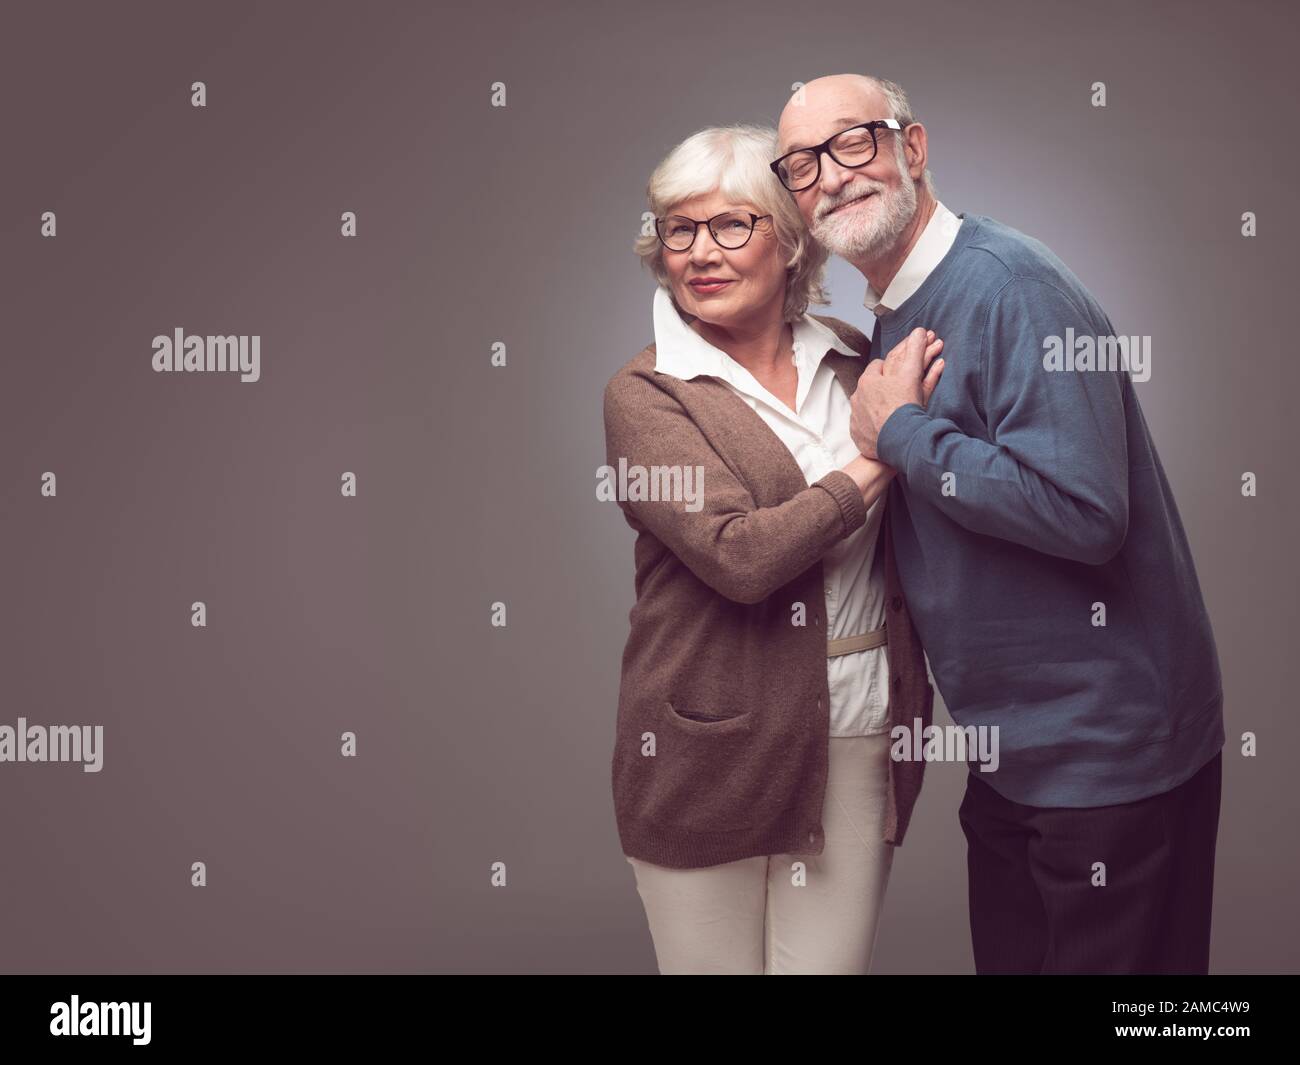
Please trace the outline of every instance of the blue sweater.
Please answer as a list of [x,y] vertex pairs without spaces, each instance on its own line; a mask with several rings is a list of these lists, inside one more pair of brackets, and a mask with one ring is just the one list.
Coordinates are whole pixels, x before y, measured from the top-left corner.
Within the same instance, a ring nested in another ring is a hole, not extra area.
[[932,329],[944,340],[945,371],[927,409],[910,404],[895,411],[880,430],[877,454],[897,471],[888,508],[902,582],[937,685],[954,720],[961,726],[998,726],[1000,766],[979,776],[1007,799],[1031,806],[1092,807],[1133,801],[1167,791],[1191,777],[1224,745],[1221,680],[1215,644],[1181,520],[1127,371],[1060,368],[1079,337],[1108,337],[1115,332],[1103,310],[1068,268],[1043,244],[987,217],[963,215],[956,243],[918,290],[880,323],[880,342],[871,357],[885,354],[916,325]]

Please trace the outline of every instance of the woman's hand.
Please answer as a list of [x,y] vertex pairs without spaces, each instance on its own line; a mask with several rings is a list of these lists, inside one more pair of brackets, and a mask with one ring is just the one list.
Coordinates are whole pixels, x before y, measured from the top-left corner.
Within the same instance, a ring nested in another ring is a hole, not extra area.
[[[859,455],[843,469],[855,481],[868,507],[882,494],[896,473],[893,468],[881,462],[878,458]],[[921,383],[922,406],[927,406],[944,368],[944,359],[937,358],[943,347],[943,341],[931,330],[926,330],[926,346],[921,365],[931,364]],[[887,357],[902,361],[906,338],[892,350]]]
[[876,459],[858,455],[842,468],[853,480],[857,486],[865,504],[870,507],[883,492],[896,474],[895,469]]
[[[933,332],[916,327],[882,359],[874,359],[863,369],[851,401],[850,436],[861,454],[869,458],[878,458],[877,445],[879,433],[896,410],[910,404],[925,407],[942,372],[942,362],[936,357],[944,344]],[[926,369],[928,363],[933,357],[935,364]]]

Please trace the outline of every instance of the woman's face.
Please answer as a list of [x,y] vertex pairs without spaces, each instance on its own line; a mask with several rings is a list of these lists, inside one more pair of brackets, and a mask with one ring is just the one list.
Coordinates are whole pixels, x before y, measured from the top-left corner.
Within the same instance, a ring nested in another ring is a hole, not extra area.
[[[720,247],[706,225],[699,226],[692,247],[681,252],[662,247],[662,259],[675,300],[683,310],[718,328],[752,327],[774,319],[781,320],[785,296],[786,272],[770,217],[757,222],[747,243],[737,250]],[[675,204],[664,212],[665,216],[678,215],[701,221],[732,210],[762,215],[752,204],[731,201],[714,192]]]

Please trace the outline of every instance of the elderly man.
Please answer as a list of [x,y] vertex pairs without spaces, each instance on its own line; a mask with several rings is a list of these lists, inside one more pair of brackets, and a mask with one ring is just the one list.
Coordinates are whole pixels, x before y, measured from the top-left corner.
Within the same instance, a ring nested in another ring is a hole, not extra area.
[[[840,75],[809,82],[783,110],[776,172],[820,241],[863,273],[876,320],[871,362],[853,396],[853,442],[898,471],[888,509],[902,583],[939,690],[957,725],[997,728],[1001,766],[992,774],[970,770],[959,817],[967,840],[971,931],[977,972],[1207,972],[1214,858],[1220,800],[1222,693],[1216,648],[1181,521],[1125,365],[1101,354],[1117,350],[1111,322],[1083,285],[1046,246],[988,217],[953,213],[936,200],[927,166],[927,136],[898,85],[866,76]],[[921,403],[923,328],[944,339],[946,370],[927,407]],[[910,335],[907,356],[877,358]]]

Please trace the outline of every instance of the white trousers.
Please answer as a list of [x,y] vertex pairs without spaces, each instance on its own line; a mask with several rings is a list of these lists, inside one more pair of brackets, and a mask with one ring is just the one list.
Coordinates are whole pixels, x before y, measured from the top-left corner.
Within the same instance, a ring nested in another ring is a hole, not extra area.
[[825,842],[823,854],[758,856],[700,869],[669,869],[630,857],[661,974],[867,974],[877,935],[879,915],[892,864],[893,848],[882,840],[888,781],[889,733],[860,737],[831,737],[826,795],[822,817]]

